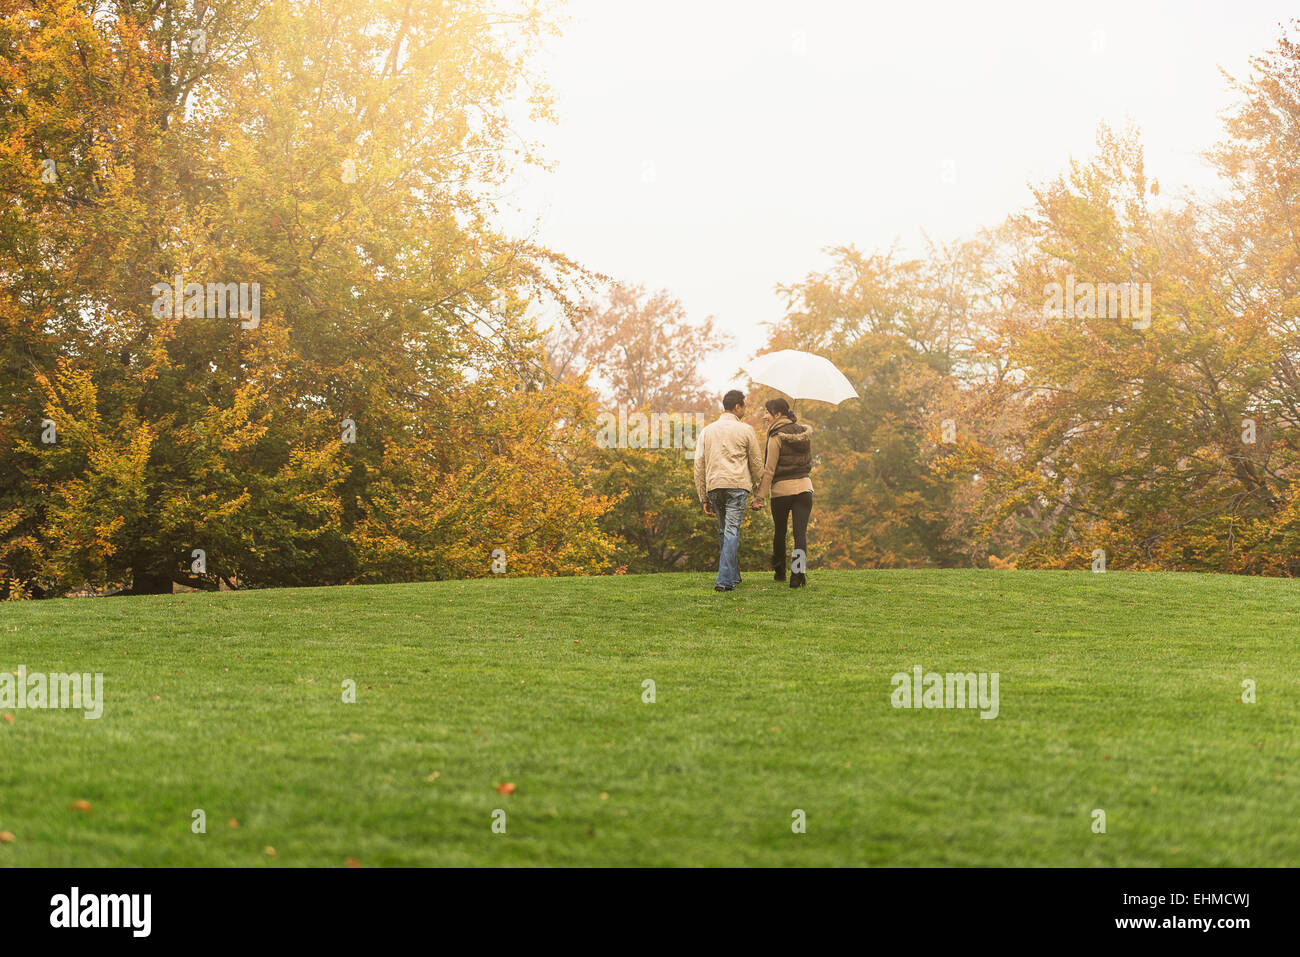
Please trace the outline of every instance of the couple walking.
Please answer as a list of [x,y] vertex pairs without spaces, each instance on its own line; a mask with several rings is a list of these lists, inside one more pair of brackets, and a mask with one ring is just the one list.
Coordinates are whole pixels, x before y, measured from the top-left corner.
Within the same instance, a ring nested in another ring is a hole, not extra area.
[[738,559],[740,527],[747,499],[753,490],[752,510],[760,510],[769,495],[774,521],[772,564],[778,582],[786,579],[785,545],[788,519],[793,515],[795,549],[789,582],[791,589],[806,585],[807,527],[812,507],[810,427],[796,423],[796,416],[784,398],[770,399],[762,408],[767,440],[761,453],[756,431],[743,421],[746,414],[745,395],[733,389],[722,398],[724,413],[700,432],[695,448],[694,475],[697,491],[706,514],[716,516],[719,525],[720,555],[715,591],[731,591],[741,582]]

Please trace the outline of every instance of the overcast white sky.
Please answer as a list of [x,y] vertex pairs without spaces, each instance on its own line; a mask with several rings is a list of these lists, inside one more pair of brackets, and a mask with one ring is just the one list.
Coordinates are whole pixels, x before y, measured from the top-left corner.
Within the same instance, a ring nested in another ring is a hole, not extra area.
[[1219,112],[1231,99],[1220,69],[1243,76],[1250,56],[1271,46],[1300,7],[1282,0],[1097,0],[1081,2],[990,0],[797,0],[569,0],[571,21],[540,61],[556,92],[561,123],[532,129],[557,167],[553,173],[531,171],[512,196],[521,223],[540,217],[546,243],[613,277],[671,291],[695,318],[712,314],[736,338],[736,347],[707,369],[719,389],[766,338],[762,323],[778,320],[784,309],[773,288],[827,264],[824,247],[842,244],[919,251],[926,235],[945,241],[997,223],[1030,200],[1026,184],[1091,153],[1098,121],[1136,122],[1143,132],[1149,174],[1159,178],[1164,196],[1182,187],[1207,188],[1213,181],[1199,153],[1220,138]]

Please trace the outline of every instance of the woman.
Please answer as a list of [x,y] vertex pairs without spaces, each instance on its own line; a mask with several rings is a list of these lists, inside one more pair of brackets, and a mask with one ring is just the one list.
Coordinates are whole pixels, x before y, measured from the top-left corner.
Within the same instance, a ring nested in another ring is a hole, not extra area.
[[774,579],[778,582],[785,580],[785,553],[787,520],[792,513],[794,518],[794,548],[804,559],[792,568],[789,583],[791,588],[804,587],[806,581],[807,541],[806,535],[812,504],[810,427],[797,424],[795,415],[784,398],[773,398],[764,404],[763,422],[767,429],[764,459],[764,472],[752,507],[760,509],[770,493],[774,527],[773,556]]

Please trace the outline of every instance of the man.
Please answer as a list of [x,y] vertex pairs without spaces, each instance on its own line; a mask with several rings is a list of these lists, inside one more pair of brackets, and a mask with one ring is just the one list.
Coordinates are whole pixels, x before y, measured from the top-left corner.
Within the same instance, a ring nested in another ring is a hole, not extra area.
[[707,515],[716,515],[719,527],[720,556],[715,591],[732,591],[741,581],[738,563],[740,525],[749,493],[759,483],[762,473],[762,462],[758,439],[754,429],[742,421],[745,415],[744,394],[732,389],[722,399],[724,411],[719,419],[705,427],[698,437],[694,462],[694,476],[699,498]]

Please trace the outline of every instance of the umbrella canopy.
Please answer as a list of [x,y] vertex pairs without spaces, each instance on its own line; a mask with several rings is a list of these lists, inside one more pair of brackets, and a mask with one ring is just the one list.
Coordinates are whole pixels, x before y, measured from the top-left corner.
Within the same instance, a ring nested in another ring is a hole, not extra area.
[[857,398],[858,394],[846,377],[825,357],[797,350],[781,350],[758,357],[742,367],[754,382],[770,386],[795,399],[808,399],[837,404],[851,398]]

